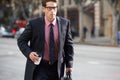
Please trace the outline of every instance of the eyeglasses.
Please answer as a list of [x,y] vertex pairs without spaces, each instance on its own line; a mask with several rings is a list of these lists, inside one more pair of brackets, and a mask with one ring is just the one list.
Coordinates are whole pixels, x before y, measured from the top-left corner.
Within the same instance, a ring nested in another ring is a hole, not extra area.
[[51,9],[55,10],[59,7],[57,6],[53,7],[44,7],[49,11],[53,10]]

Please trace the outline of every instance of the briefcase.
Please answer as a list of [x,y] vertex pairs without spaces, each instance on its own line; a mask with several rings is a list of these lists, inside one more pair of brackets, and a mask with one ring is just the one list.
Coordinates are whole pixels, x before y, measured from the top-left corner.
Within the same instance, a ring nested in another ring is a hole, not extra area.
[[72,80],[71,73],[66,73],[65,78],[64,76],[64,80]]

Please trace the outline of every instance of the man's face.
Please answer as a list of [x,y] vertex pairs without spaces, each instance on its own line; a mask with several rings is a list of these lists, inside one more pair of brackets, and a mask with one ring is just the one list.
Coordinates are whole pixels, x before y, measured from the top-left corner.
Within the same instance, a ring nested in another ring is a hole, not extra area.
[[43,7],[42,9],[45,14],[46,17],[49,21],[53,21],[56,17],[57,12],[57,8],[58,6],[56,2],[53,2],[51,1],[46,3],[46,7]]

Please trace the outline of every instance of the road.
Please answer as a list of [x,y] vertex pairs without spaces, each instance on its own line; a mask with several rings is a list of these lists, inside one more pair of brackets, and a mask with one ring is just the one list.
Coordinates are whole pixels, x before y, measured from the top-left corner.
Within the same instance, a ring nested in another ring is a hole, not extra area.
[[74,69],[73,74],[74,80],[120,80],[120,50],[119,48],[111,47],[104,47],[96,46],[80,45],[75,45],[75,56]]
[[16,42],[16,41],[15,39],[7,38],[0,38],[0,80],[23,80],[24,78],[23,79],[24,73],[25,59],[26,58],[22,55],[21,54],[21,53],[18,49]]
[[[74,66],[72,75],[73,79],[74,80],[120,80],[120,51],[119,47],[107,47],[87,45],[82,45],[74,44],[74,49],[75,53],[74,60]],[[0,38],[0,80],[23,80],[24,75],[25,63],[25,58],[19,50],[16,43],[16,39],[6,38]]]

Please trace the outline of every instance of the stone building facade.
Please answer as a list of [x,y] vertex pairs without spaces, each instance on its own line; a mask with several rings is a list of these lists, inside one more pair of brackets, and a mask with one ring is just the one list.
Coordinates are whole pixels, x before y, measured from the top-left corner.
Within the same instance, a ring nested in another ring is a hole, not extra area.
[[[82,19],[83,17],[82,21],[83,20],[82,22],[83,26],[86,26],[88,30],[87,33],[87,38],[91,38],[92,36],[97,37],[106,37],[111,38],[112,36],[112,15],[113,17],[111,7],[106,0],[101,0],[97,1],[94,5],[91,1],[92,0],[87,0],[87,1],[84,6],[83,8],[83,12]],[[71,26],[74,27],[76,34],[76,36],[80,37],[79,36],[80,27],[79,24],[80,24],[79,21],[79,10],[77,4],[75,4],[74,0],[60,0],[60,5],[59,9],[61,16],[63,16],[69,19],[70,19],[71,22]],[[118,29],[120,29],[119,27],[118,25]],[[94,34],[94,35],[92,34],[93,32]]]

